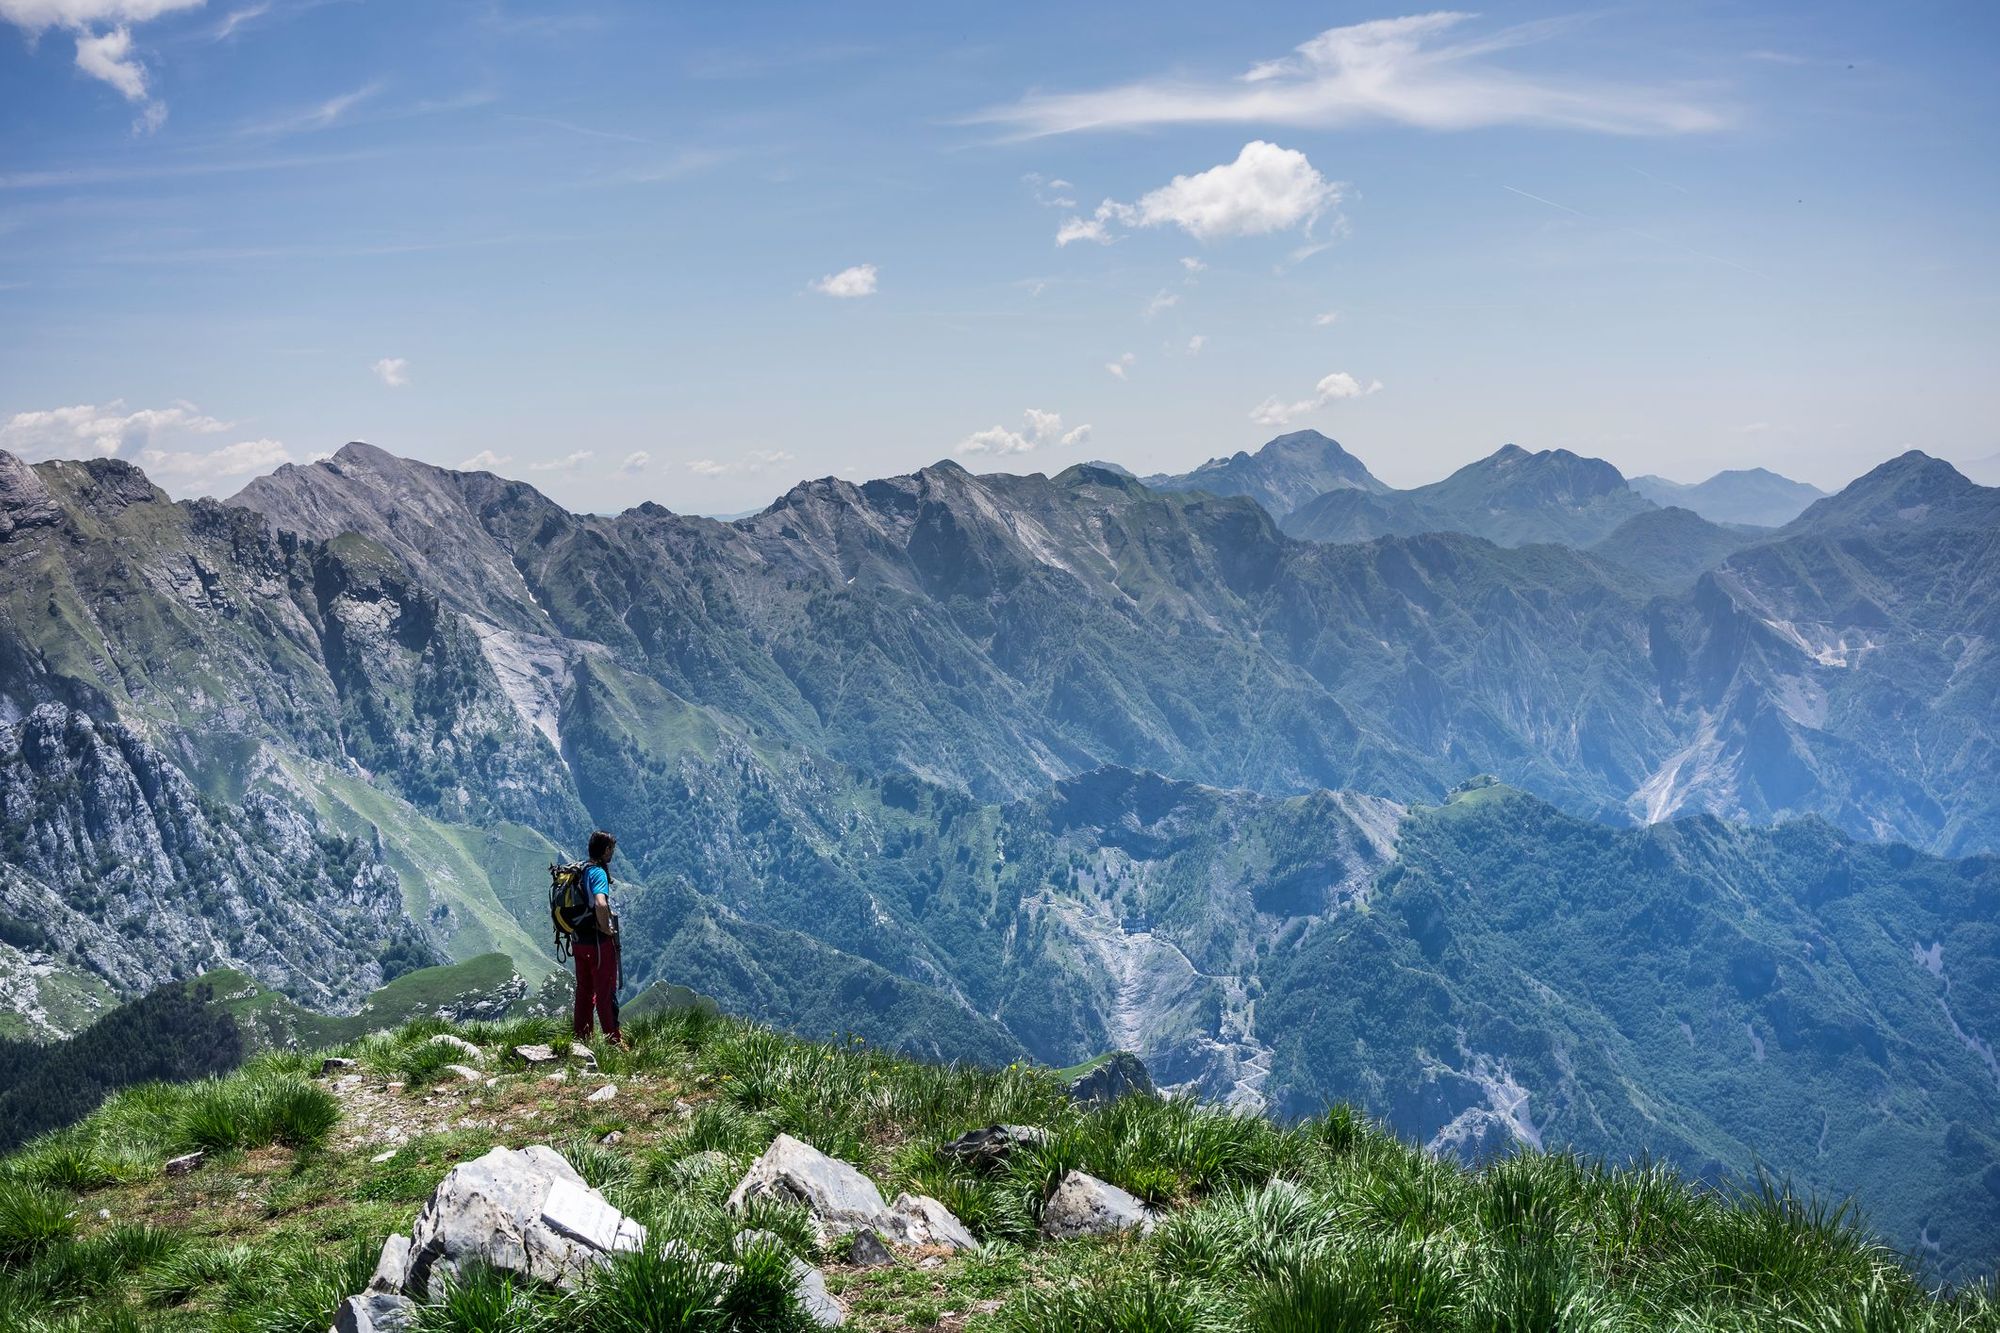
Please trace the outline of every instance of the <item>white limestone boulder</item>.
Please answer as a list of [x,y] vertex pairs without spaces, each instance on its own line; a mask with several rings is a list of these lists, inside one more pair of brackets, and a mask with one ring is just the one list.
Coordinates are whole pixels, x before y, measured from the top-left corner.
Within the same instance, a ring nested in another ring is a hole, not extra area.
[[1041,1229],[1045,1236],[1057,1240],[1109,1234],[1150,1228],[1150,1213],[1139,1199],[1116,1186],[1077,1170],[1070,1170],[1045,1204]]

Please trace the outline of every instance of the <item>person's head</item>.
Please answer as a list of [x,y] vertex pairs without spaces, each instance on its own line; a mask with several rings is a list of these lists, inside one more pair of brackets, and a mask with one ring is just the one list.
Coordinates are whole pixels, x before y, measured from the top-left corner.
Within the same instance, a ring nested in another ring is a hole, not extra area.
[[603,830],[597,830],[590,835],[587,855],[590,862],[603,866],[608,866],[615,852],[617,840],[613,834]]

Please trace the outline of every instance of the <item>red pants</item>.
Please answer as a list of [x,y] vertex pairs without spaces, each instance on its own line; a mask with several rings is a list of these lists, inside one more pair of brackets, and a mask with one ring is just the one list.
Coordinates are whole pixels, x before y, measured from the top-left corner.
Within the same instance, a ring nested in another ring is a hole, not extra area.
[[574,1035],[578,1041],[587,1041],[592,1033],[592,1015],[594,1006],[598,1023],[607,1038],[617,1038],[620,1032],[616,991],[619,978],[619,944],[615,937],[596,936],[589,940],[577,939],[573,946],[576,971],[576,987],[573,1022]]

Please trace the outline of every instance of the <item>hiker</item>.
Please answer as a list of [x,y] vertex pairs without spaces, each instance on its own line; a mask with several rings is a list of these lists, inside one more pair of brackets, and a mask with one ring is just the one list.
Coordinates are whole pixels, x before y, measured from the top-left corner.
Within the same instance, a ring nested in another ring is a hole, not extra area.
[[581,1042],[591,1038],[593,1011],[606,1039],[614,1046],[624,1046],[619,1024],[617,993],[620,977],[620,947],[617,918],[610,903],[611,877],[609,867],[618,842],[613,834],[599,829],[591,834],[588,844],[585,887],[591,914],[576,934],[572,945],[576,970],[576,988],[573,1025],[575,1038]]

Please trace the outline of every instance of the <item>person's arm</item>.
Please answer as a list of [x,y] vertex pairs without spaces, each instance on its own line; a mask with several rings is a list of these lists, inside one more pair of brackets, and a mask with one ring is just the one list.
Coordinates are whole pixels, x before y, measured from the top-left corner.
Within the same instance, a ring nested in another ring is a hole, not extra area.
[[588,877],[595,925],[600,935],[609,936],[612,932],[612,921],[608,896],[609,880],[607,872],[601,867],[594,865],[589,868]]

